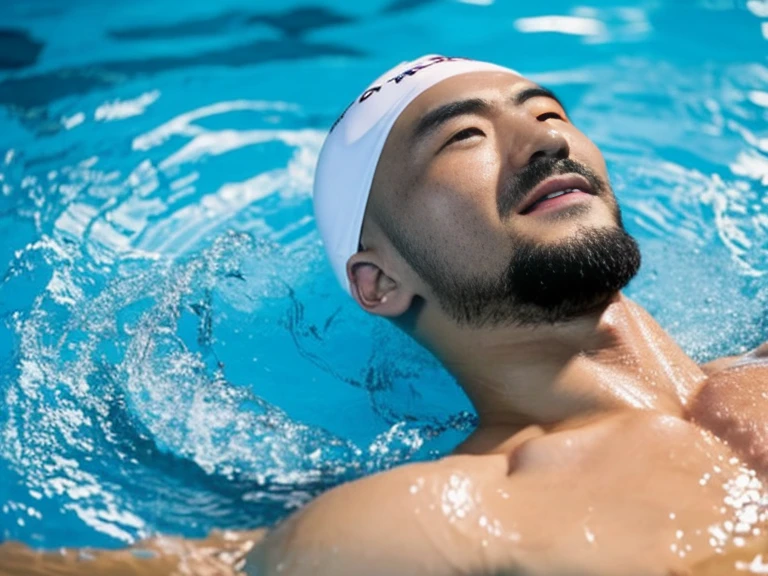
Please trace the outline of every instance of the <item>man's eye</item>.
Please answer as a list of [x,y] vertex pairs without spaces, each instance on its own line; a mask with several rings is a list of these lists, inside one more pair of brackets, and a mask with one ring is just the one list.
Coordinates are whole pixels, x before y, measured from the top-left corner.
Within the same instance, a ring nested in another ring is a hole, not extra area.
[[453,143],[458,141],[465,140],[473,136],[478,135],[482,136],[484,135],[483,131],[478,128],[473,127],[464,129],[457,133],[448,140],[444,146],[447,146]]
[[538,116],[537,115],[537,120],[542,121],[544,121],[550,119],[555,119],[564,120],[564,119],[559,113],[555,112],[547,112]]

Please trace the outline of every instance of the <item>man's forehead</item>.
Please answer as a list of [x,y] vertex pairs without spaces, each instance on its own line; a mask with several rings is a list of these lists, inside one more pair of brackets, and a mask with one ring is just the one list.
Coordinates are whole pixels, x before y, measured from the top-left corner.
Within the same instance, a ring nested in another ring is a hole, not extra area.
[[409,104],[400,116],[393,127],[392,132],[400,133],[411,128],[426,114],[431,110],[450,102],[470,98],[480,98],[491,100],[498,96],[503,98],[509,96],[512,92],[537,85],[533,82],[519,75],[500,71],[496,72],[482,72],[471,72],[448,78],[438,83],[422,93]]

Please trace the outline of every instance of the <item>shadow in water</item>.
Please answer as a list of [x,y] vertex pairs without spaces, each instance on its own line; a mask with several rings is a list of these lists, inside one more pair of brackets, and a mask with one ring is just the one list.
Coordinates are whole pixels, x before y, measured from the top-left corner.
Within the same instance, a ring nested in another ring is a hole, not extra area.
[[123,28],[109,31],[108,35],[115,40],[136,40],[175,39],[189,37],[211,36],[228,33],[257,25],[267,25],[280,31],[286,37],[300,37],[311,31],[322,28],[353,23],[355,19],[324,7],[308,6],[297,8],[283,12],[260,12],[230,11],[212,18],[192,19],[170,24],[155,26],[146,26]]
[[23,109],[28,109],[46,105],[60,98],[88,93],[92,90],[118,84],[133,76],[156,73],[198,66],[242,67],[266,62],[321,58],[327,56],[363,57],[364,53],[356,49],[334,44],[312,43],[292,38],[278,40],[258,41],[231,47],[213,50],[194,55],[149,57],[138,60],[130,60],[99,62],[88,66],[64,69],[21,78],[10,78],[0,82],[0,105],[8,105]]
[[397,13],[404,12],[418,8],[425,5],[432,4],[438,0],[394,0],[382,9],[382,13]]
[[19,29],[0,28],[0,70],[17,70],[31,66],[35,64],[45,44],[32,38],[27,31]]
[[[111,87],[127,80],[136,75],[149,74],[198,66],[240,67],[273,61],[323,58],[328,56],[364,57],[366,53],[360,49],[333,43],[315,43],[304,40],[304,36],[315,30],[357,23],[359,19],[323,6],[308,5],[278,12],[231,10],[209,18],[186,19],[175,23],[120,28],[107,31],[108,37],[119,42],[150,40],[170,40],[186,38],[223,36],[239,30],[268,26],[280,33],[282,37],[275,40],[261,40],[191,55],[157,55],[135,60],[122,60],[98,62],[84,66],[66,68],[24,77],[8,78],[0,82],[0,106],[9,106],[24,112],[26,116],[60,98],[85,94],[97,89]],[[0,69],[20,69],[33,65],[37,60],[44,44],[32,39],[26,31],[14,29],[0,29]],[[400,13],[433,3],[437,0],[392,0],[381,13]]]

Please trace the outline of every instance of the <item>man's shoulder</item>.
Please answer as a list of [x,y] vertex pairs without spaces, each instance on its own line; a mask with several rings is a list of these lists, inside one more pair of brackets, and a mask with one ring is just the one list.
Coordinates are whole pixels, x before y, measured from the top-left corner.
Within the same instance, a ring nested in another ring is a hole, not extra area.
[[[313,574],[359,574],[360,566],[368,566],[366,573],[370,575],[378,574],[371,566],[384,561],[388,569],[384,573],[410,574],[409,570],[427,563],[445,561],[444,551],[430,550],[423,536],[437,525],[435,518],[442,513],[441,504],[446,487],[463,483],[480,483],[503,471],[497,456],[479,456],[455,455],[432,462],[409,464],[343,484],[319,496],[272,531],[252,554],[249,564],[257,567],[257,574],[273,574],[269,570],[281,564],[280,575],[305,574],[311,565]],[[393,572],[393,562],[403,563],[398,572]]]
[[696,423],[730,444],[733,449],[752,467],[765,477],[768,473],[768,343],[738,358],[709,375],[687,407],[687,414]]
[[389,533],[389,528],[398,528],[397,516],[402,512],[411,516],[415,505],[432,503],[434,493],[457,475],[478,481],[491,475],[499,469],[496,456],[450,455],[435,461],[407,464],[340,485],[326,492],[307,505],[297,516],[304,517],[303,530],[315,534],[315,523],[324,526],[327,533],[329,525],[340,531],[347,531],[350,526],[358,526],[363,521],[368,526],[375,526],[375,530]]

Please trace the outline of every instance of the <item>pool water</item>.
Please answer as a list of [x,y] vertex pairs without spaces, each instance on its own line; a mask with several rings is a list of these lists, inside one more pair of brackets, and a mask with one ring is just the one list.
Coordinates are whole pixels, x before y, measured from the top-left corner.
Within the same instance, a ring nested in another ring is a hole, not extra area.
[[339,482],[409,461],[444,455],[470,431],[475,419],[468,401],[433,359],[386,323],[366,316],[339,290],[323,257],[311,210],[312,169],[325,132],[345,106],[370,80],[395,63],[429,52],[491,60],[517,69],[561,95],[573,119],[604,151],[628,228],[643,248],[644,268],[626,292],[648,309],[697,361],[743,351],[768,338],[768,0],[603,0],[536,3],[498,0],[405,0],[292,2],[141,0],[126,2],[23,0],[0,5],[0,540],[19,540],[36,547],[83,546],[118,547],[157,532],[199,536],[215,528],[249,528],[272,523]]

